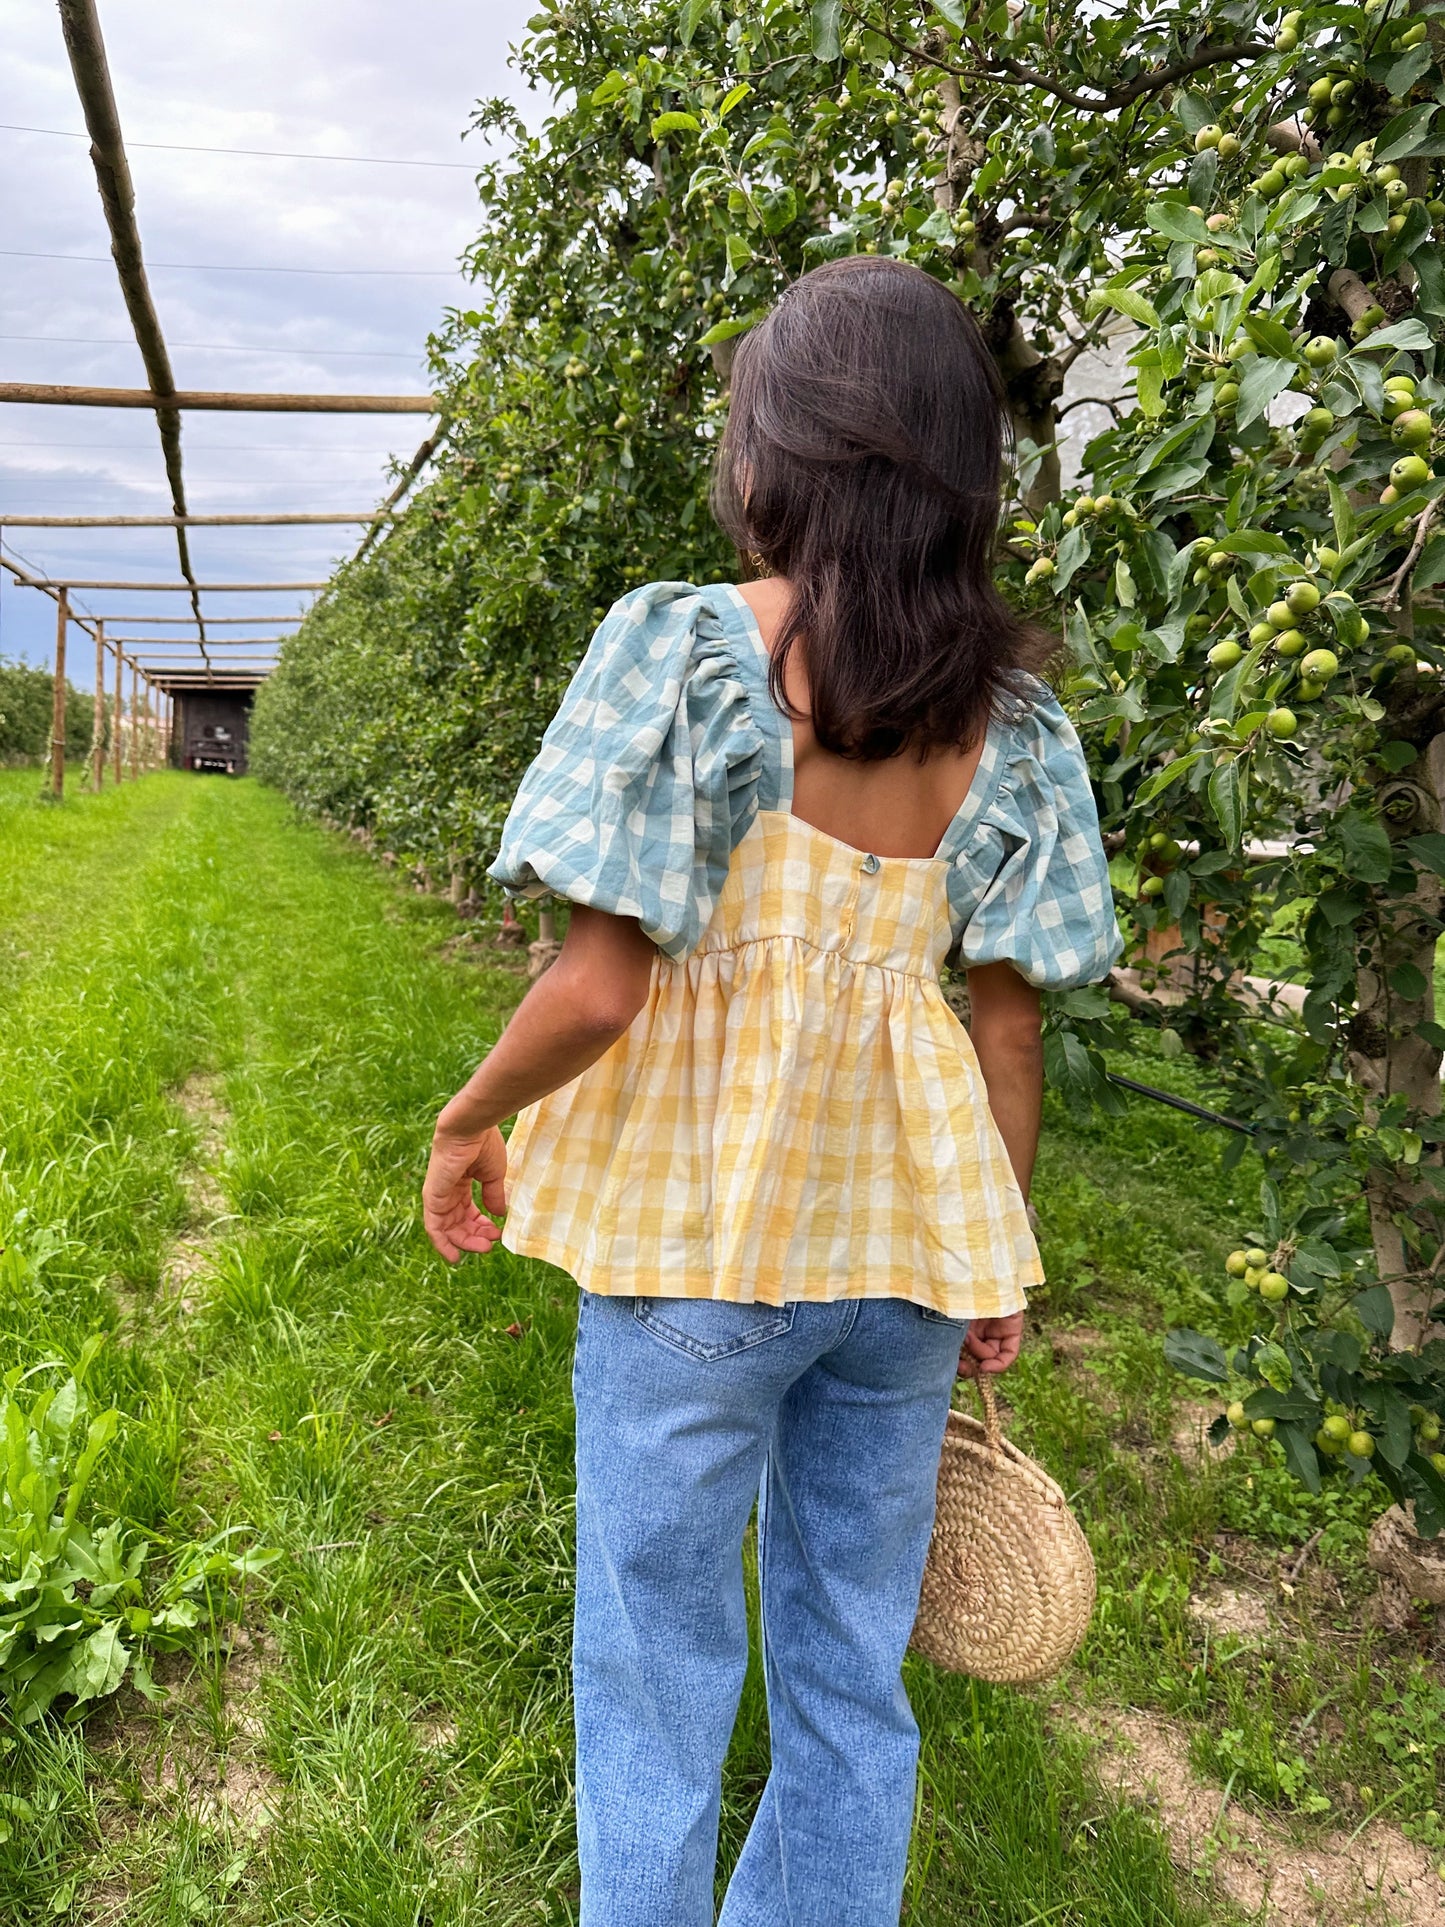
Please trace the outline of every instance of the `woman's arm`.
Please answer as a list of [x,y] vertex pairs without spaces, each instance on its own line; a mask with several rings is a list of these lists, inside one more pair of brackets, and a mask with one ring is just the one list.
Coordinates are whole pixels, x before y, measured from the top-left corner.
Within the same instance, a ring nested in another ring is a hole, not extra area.
[[1043,1084],[1041,994],[1008,963],[995,963],[969,970],[967,977],[971,1013],[969,1031],[987,1089],[990,1108],[1002,1136],[1014,1173],[1025,1198],[1028,1194],[1037,1150],[1041,1119]]
[[[970,1034],[988,1092],[989,1105],[1024,1197],[1028,1195],[1037,1149],[1042,1111],[1043,1065],[1040,993],[1007,963],[995,963],[969,970]],[[1020,1313],[1003,1318],[976,1320],[969,1327],[959,1371],[966,1376],[1005,1371],[1017,1358],[1024,1316]]]
[[487,1211],[505,1212],[506,1149],[497,1126],[506,1118],[581,1074],[622,1036],[645,1003],[658,951],[633,920],[573,905],[564,942],[556,962],[530,989],[495,1047],[438,1117],[423,1193],[424,1225],[434,1247],[451,1263],[465,1251],[488,1251],[499,1236],[498,1227],[476,1207],[471,1186],[480,1184]]

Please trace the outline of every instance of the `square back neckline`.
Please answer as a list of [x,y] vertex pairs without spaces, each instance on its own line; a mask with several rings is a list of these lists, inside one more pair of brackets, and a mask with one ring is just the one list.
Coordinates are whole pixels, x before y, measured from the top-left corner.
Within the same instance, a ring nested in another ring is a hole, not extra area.
[[800,817],[793,809],[794,767],[791,722],[774,700],[768,679],[771,657],[754,612],[737,584],[724,584],[741,616],[746,637],[755,652],[756,665],[761,671],[761,694],[765,700],[779,750],[780,775],[777,811],[825,841],[858,857],[873,857],[878,863],[920,865],[953,864],[961,852],[963,837],[990,803],[1001,771],[998,719],[991,717],[986,725],[983,748],[961,806],[951,818],[933,855],[925,857],[884,857],[843,840]]

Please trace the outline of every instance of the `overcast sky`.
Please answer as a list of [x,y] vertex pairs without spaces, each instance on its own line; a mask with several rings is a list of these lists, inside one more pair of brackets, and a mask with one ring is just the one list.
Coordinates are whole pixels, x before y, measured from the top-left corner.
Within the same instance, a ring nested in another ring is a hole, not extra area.
[[[478,227],[472,169],[480,144],[460,139],[476,99],[520,89],[506,61],[534,0],[260,0],[214,9],[184,0],[99,0],[112,77],[128,148],[152,290],[179,388],[407,393],[425,390],[423,344],[445,308],[468,298],[455,262]],[[64,136],[84,128],[54,6],[42,0],[0,0],[0,160],[7,212],[0,263],[0,366],[9,380],[143,387],[146,383],[119,292],[86,141]],[[410,455],[428,431],[426,418],[190,413],[183,418],[184,467],[191,513],[366,509],[387,490],[387,457]],[[8,405],[0,409],[0,514],[167,513],[169,504],[153,415],[141,411]],[[201,580],[322,580],[359,530],[192,530],[191,553]],[[171,531],[3,531],[7,548],[56,576],[163,580],[178,574]],[[0,588],[0,655],[48,662],[54,639],[53,604],[7,579]],[[465,163],[449,168],[243,157],[147,148],[145,142]],[[95,613],[187,612],[186,597],[93,593],[76,599]],[[300,597],[209,597],[212,615],[295,614]],[[89,683],[88,646],[72,631],[75,682]]]

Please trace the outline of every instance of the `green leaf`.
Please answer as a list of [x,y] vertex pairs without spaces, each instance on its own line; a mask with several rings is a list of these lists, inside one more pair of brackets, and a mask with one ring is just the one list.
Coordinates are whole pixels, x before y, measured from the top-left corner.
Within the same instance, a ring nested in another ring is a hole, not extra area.
[[1382,1342],[1388,1340],[1394,1328],[1395,1311],[1388,1288],[1380,1283],[1357,1294],[1352,1303],[1352,1309],[1366,1329]]
[[1236,411],[1236,428],[1242,429],[1264,414],[1268,406],[1290,383],[1298,371],[1297,364],[1293,359],[1260,356],[1252,358],[1244,365]]
[[1445,879],[1445,833],[1430,832],[1404,840],[1403,848],[1415,862]]
[[718,119],[724,121],[736,106],[754,91],[749,81],[741,81],[730,89],[718,108]]
[[1223,1384],[1227,1382],[1229,1375],[1225,1352],[1216,1339],[1188,1328],[1176,1328],[1167,1332],[1163,1348],[1166,1359],[1180,1373],[1205,1382]]
[[813,0],[810,12],[812,54],[820,61],[836,61],[842,53],[839,28],[841,0]]
[[1145,206],[1145,220],[1156,231],[1172,239],[1190,242],[1196,245],[1215,245],[1215,238],[1201,217],[1190,212],[1186,204],[1168,201],[1154,201]]
[[1136,374],[1136,394],[1141,412],[1149,419],[1153,419],[1163,412],[1163,377],[1161,368],[1157,364],[1139,365]]
[[1238,758],[1231,757],[1214,768],[1208,782],[1209,802],[1228,846],[1231,850],[1239,848],[1242,835]]
[[1343,851],[1344,866],[1348,875],[1367,883],[1383,883],[1393,866],[1393,853],[1388,836],[1380,823],[1352,805],[1339,813],[1335,821]]
[[1413,963],[1407,961],[1399,965],[1389,973],[1388,982],[1391,989],[1396,995],[1408,1001],[1414,1001],[1424,997],[1427,986],[1427,980],[1423,972]]
[[1402,112],[1386,123],[1376,137],[1373,165],[1377,166],[1413,153],[1426,137],[1430,122],[1437,110],[1434,102],[1428,102]]
[[678,38],[684,49],[690,46],[698,25],[711,6],[713,0],[684,0],[679,16]]
[[1084,526],[1080,524],[1065,533],[1056,552],[1056,571],[1052,585],[1057,593],[1063,593],[1074,573],[1088,560],[1090,553],[1090,541]]
[[1265,354],[1280,359],[1287,359],[1298,363],[1302,361],[1302,350],[1287,328],[1272,316],[1246,314],[1242,317],[1241,325],[1246,333]]
[[1160,327],[1160,318],[1155,308],[1145,297],[1128,287],[1105,287],[1097,290],[1090,296],[1086,306],[1086,313],[1097,314],[1107,306],[1151,329]]
[[589,98],[590,105],[597,106],[605,104],[627,90],[631,83],[631,76],[614,69],[592,92]]
[[1311,1493],[1318,1494],[1323,1489],[1317,1450],[1306,1427],[1299,1420],[1283,1419],[1278,1422],[1275,1437],[1282,1447],[1289,1468]]
[[1412,316],[1373,332],[1361,343],[1350,351],[1353,356],[1391,346],[1406,351],[1428,351],[1433,345],[1430,331],[1424,322]]
[[654,139],[662,139],[671,134],[683,132],[700,132],[700,124],[695,116],[688,112],[673,110],[655,117],[651,124],[651,134]]
[[700,338],[698,346],[708,347],[748,331],[761,317],[762,311],[755,311],[747,316],[728,319],[717,323]]
[[1134,803],[1139,806],[1152,801],[1191,769],[1204,752],[1196,749],[1176,758],[1172,761],[1153,771],[1143,780],[1135,794]]
[[1293,1387],[1294,1377],[1293,1368],[1286,1353],[1277,1342],[1270,1340],[1262,1344],[1255,1353],[1252,1361],[1253,1371],[1277,1392],[1288,1392]]

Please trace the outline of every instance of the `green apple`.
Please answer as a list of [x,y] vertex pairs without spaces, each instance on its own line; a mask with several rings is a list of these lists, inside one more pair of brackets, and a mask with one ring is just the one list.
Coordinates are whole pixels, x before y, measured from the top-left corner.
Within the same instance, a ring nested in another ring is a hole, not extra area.
[[1247,1288],[1253,1291],[1258,1289],[1260,1281],[1263,1275],[1263,1269],[1251,1266],[1244,1272],[1244,1282]]
[[1213,668],[1223,671],[1231,669],[1242,660],[1244,652],[1238,642],[1227,638],[1214,645],[1208,653],[1208,661]]
[[1312,367],[1321,368],[1331,365],[1335,361],[1337,354],[1337,344],[1334,337],[1319,335],[1310,339],[1305,345],[1303,352],[1306,360]]
[[1276,198],[1284,189],[1287,184],[1285,174],[1277,167],[1270,167],[1255,183],[1255,190],[1263,197],[1269,199]]
[[1243,150],[1243,143],[1237,135],[1225,132],[1216,143],[1216,150],[1221,160],[1228,161],[1237,157]]
[[1324,693],[1326,685],[1322,682],[1302,678],[1296,687],[1296,695],[1298,699],[1306,701],[1314,700]]
[[1268,1439],[1274,1435],[1276,1427],[1276,1419],[1269,1417],[1252,1419],[1251,1424],[1251,1430],[1257,1438]]
[[1239,1400],[1234,1400],[1226,1407],[1226,1416],[1230,1425],[1238,1429],[1244,1429],[1249,1423],[1243,1402]]
[[1145,878],[1140,885],[1140,893],[1141,897],[1153,899],[1162,895],[1165,887],[1164,879],[1156,875],[1152,875]]
[[1242,1277],[1248,1266],[1248,1258],[1246,1252],[1242,1250],[1235,1250],[1228,1255],[1225,1261],[1226,1272],[1233,1277]]
[[1332,430],[1335,424],[1335,418],[1331,410],[1321,405],[1309,409],[1301,419],[1300,425],[1302,433],[1308,436],[1321,438]]
[[1433,423],[1428,411],[1412,407],[1396,417],[1391,428],[1391,438],[1397,446],[1413,449],[1423,448],[1429,444],[1433,434]]
[[1246,1261],[1249,1266],[1262,1271],[1269,1268],[1269,1254],[1260,1247],[1251,1247],[1246,1250]]
[[1310,104],[1318,106],[1329,104],[1333,90],[1333,82],[1329,76],[1321,75],[1311,82],[1307,91],[1307,98]]
[[1277,634],[1274,647],[1276,654],[1287,658],[1300,654],[1307,646],[1307,639],[1299,629],[1292,627]]
[[1211,123],[1200,127],[1194,138],[1194,149],[1198,153],[1217,148],[1224,132],[1219,125]]
[[1431,477],[1428,463],[1418,455],[1411,454],[1395,460],[1389,472],[1391,484],[1403,493],[1423,485]]
[[1267,1302],[1278,1303],[1287,1298],[1289,1291],[1289,1281],[1284,1275],[1273,1271],[1267,1271],[1260,1281],[1259,1290],[1261,1298]]
[[1367,1460],[1373,1455],[1375,1448],[1375,1441],[1369,1432],[1362,1430],[1355,1430],[1350,1433],[1347,1443],[1347,1449],[1356,1458]]
[[1331,1439],[1342,1445],[1347,1442],[1353,1429],[1350,1420],[1342,1414],[1334,1413],[1324,1419],[1322,1428]]
[[1284,598],[1291,615],[1295,617],[1306,617],[1317,608],[1321,599],[1319,590],[1314,583],[1307,580],[1297,580],[1290,585]]
[[1031,584],[1048,579],[1056,573],[1056,565],[1052,558],[1045,556],[1037,559],[1030,567],[1025,576],[1026,583]]
[[1286,600],[1280,599],[1270,604],[1266,612],[1266,618],[1276,631],[1293,627],[1294,616]]
[[1271,709],[1265,717],[1265,726],[1270,735],[1281,741],[1288,741],[1297,734],[1298,726],[1297,718],[1291,710],[1286,707],[1280,706]]
[[1253,625],[1249,632],[1249,641],[1252,646],[1269,641],[1276,633],[1273,625],[1265,620]]
[[1386,394],[1401,393],[1412,398],[1416,391],[1416,385],[1414,379],[1407,375],[1393,375],[1386,378],[1382,385]]
[[1282,27],[1275,35],[1273,43],[1275,50],[1284,53],[1290,53],[1296,50],[1298,46],[1298,31],[1291,27]]
[[1328,682],[1339,670],[1339,661],[1334,652],[1325,648],[1318,648],[1305,655],[1300,664],[1301,674],[1316,682]]

